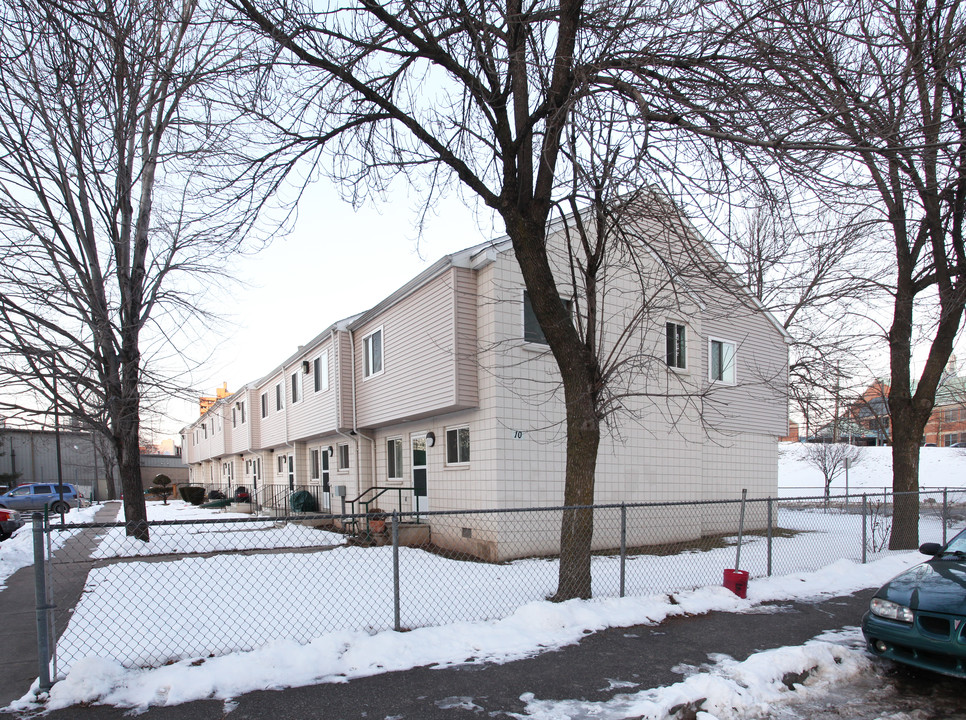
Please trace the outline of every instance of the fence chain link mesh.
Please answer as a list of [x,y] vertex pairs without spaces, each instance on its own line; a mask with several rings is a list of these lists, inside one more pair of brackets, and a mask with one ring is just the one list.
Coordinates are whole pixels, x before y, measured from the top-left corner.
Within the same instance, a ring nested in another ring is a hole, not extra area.
[[[56,646],[57,674],[63,676],[75,662],[87,656],[109,657],[128,667],[156,667],[171,662],[251,650],[277,640],[306,643],[324,634],[342,631],[376,632],[503,618],[529,602],[554,598],[562,574],[558,554],[564,508],[533,508],[493,511],[420,513],[419,524],[408,514],[336,515],[311,513],[148,523],[148,543],[129,535],[124,523],[49,526],[54,602],[71,577],[87,578],[82,595]],[[839,559],[872,560],[887,554],[892,496],[881,494],[785,499],[748,499],[745,509],[739,565],[736,569],[740,501],[596,506],[582,509],[592,513],[591,555],[565,558],[563,575],[590,567],[592,597],[646,596],[721,584],[724,569],[746,570],[752,579],[818,569]],[[966,519],[966,495],[957,489],[920,495],[920,539],[940,542]]]

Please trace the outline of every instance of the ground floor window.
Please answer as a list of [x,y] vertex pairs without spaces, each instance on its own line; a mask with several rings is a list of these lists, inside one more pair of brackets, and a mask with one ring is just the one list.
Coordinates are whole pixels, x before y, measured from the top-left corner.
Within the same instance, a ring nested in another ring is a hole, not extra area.
[[403,457],[402,438],[392,438],[387,441],[387,477],[391,480],[402,480],[403,476]]
[[470,434],[468,426],[446,429],[446,461],[448,465],[463,464],[469,463],[470,459]]
[[338,459],[338,470],[343,471],[349,469],[349,447],[348,443],[345,443],[337,445]]

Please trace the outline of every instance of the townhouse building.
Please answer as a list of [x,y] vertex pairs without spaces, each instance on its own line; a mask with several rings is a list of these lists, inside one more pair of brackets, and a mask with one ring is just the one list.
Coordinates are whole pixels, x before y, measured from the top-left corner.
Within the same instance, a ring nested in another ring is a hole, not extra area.
[[[556,367],[534,317],[509,240],[502,238],[446,256],[368,310],[324,328],[264,376],[221,399],[181,433],[192,483],[253,488],[257,504],[302,488],[314,488],[323,509],[338,513],[381,492],[379,508],[414,513],[562,505],[565,467],[564,407]],[[598,342],[611,365],[612,398],[599,451],[595,498],[599,504],[734,499],[746,488],[752,497],[777,495],[777,440],[787,433],[787,336],[775,319],[758,306],[699,235],[682,220],[670,231],[641,223],[642,241],[632,247],[633,259],[615,253],[598,303],[605,318]],[[511,536],[511,520],[468,515],[455,524],[428,517],[433,543],[492,559],[553,552],[559,540],[559,517],[551,514],[528,528],[526,544]],[[663,512],[676,514],[675,539],[695,538],[727,528],[720,512],[667,507]],[[571,276],[564,223],[554,226],[548,240],[562,292]],[[648,544],[650,524],[645,519],[629,530],[629,543]],[[595,547],[615,547],[613,533],[595,530]],[[579,323],[581,297],[565,297]]]

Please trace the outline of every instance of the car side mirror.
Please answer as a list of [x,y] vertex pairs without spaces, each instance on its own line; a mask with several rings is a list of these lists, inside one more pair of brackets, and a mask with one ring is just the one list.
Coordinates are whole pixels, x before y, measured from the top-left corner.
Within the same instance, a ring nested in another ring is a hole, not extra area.
[[934,556],[939,554],[943,546],[938,543],[932,542],[928,543],[923,543],[919,548],[919,552],[926,555]]

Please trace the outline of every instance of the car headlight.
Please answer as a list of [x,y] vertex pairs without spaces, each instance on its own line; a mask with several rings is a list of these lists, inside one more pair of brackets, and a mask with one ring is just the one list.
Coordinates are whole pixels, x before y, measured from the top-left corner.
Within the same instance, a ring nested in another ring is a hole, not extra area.
[[870,605],[870,609],[873,614],[880,617],[910,623],[914,622],[914,615],[911,609],[891,601],[879,598],[873,598]]

